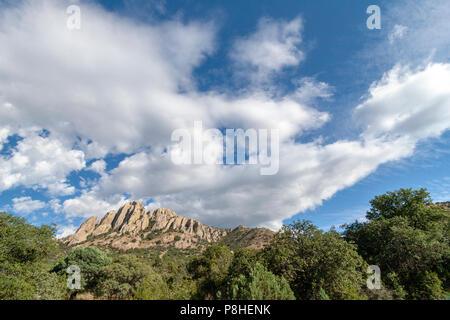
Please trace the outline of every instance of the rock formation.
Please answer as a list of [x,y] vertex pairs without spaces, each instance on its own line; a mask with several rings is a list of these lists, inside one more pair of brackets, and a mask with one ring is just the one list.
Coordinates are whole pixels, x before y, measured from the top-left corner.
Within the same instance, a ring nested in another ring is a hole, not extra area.
[[191,248],[197,248],[205,244],[223,241],[229,241],[234,246],[241,244],[246,247],[262,248],[272,238],[273,232],[267,229],[255,229],[240,227],[233,229],[225,229],[208,226],[192,219],[181,216],[170,210],[163,208],[147,211],[141,202],[134,201],[126,204],[117,211],[110,211],[100,220],[96,217],[92,217],[85,221],[74,234],[61,240],[69,246],[85,246],[89,245],[108,246],[123,250],[159,246],[173,246],[180,249]]

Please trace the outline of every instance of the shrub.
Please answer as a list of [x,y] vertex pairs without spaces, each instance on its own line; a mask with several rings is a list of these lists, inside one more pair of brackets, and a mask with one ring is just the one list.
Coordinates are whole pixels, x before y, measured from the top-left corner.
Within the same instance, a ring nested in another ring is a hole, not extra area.
[[425,189],[416,190],[406,189],[399,190],[375,197],[371,202],[371,207],[366,216],[368,222],[347,225],[344,234],[346,240],[357,244],[359,252],[368,263],[380,266],[383,282],[393,291],[396,298],[419,299],[438,299],[443,296],[444,288],[448,288],[450,253],[450,241],[448,237],[450,229],[450,214],[442,209],[429,206],[432,202]]
[[0,300],[11,299],[18,300],[41,299],[63,299],[65,292],[64,278],[49,273],[48,260],[52,258],[59,252],[55,237],[55,228],[47,226],[37,227],[26,223],[25,219],[17,217],[4,213],[0,213]]
[[102,270],[100,281],[95,291],[98,296],[102,296],[111,299],[131,299],[137,291],[139,297],[145,296],[148,288],[144,285],[144,281],[150,284],[154,283],[159,276],[154,273],[150,265],[133,255],[122,254],[115,258],[113,262]]
[[288,282],[282,277],[276,276],[265,268],[264,266],[257,262],[250,271],[248,277],[242,274],[235,279],[232,280],[230,284],[231,288],[231,299],[248,300],[294,300],[295,298],[294,294],[289,286]]
[[276,234],[271,244],[263,250],[263,255],[267,268],[277,275],[282,276],[288,281],[297,299],[320,299],[327,296],[331,299],[365,299],[361,294],[365,281],[365,271],[367,265],[358,253],[355,245],[348,243],[334,231],[324,233],[308,221],[298,221],[288,226],[284,226],[280,232]]
[[68,267],[72,265],[75,265],[79,267],[81,272],[81,289],[76,292],[83,292],[93,290],[97,285],[102,274],[103,268],[111,264],[112,260],[107,254],[96,247],[87,247],[83,248],[77,248],[68,254],[64,259],[60,261],[51,270],[59,275],[65,275]]
[[228,247],[223,245],[212,245],[206,249],[202,255],[194,258],[188,263],[188,270],[194,278],[199,280],[198,292],[199,298],[204,299],[216,298],[215,299],[221,298],[226,287],[226,280],[228,275],[229,267],[231,263],[233,255]]

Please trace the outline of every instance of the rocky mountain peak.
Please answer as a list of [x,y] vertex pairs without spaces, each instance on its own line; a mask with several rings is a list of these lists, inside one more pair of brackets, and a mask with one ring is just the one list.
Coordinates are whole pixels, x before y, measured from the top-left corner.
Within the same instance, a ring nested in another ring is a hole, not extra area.
[[[118,211],[109,211],[98,221],[98,217],[92,217],[85,221],[74,234],[61,240],[70,246],[84,246],[89,245],[110,246],[120,249],[145,248],[155,246],[173,246],[177,248],[196,248],[201,244],[223,241],[227,239],[244,239],[247,247],[262,247],[273,234],[269,229],[252,229],[241,226],[233,230],[213,227],[205,225],[193,219],[181,216],[169,209],[163,208],[147,211],[144,205],[137,201],[131,201],[122,206]],[[262,239],[262,243],[253,243],[251,239]],[[265,236],[258,237],[261,233]]]

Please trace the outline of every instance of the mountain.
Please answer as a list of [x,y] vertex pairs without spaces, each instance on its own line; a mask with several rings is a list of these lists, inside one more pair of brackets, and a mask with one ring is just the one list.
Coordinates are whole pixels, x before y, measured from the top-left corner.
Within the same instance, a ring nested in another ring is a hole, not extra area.
[[448,211],[450,211],[450,201],[446,201],[448,202],[437,202],[431,205],[432,206],[436,207],[440,207],[445,210]]
[[179,249],[195,249],[202,248],[211,243],[224,243],[233,248],[241,247],[256,248],[262,248],[272,239],[274,232],[264,228],[249,228],[241,226],[234,229],[224,229],[205,225],[195,220],[181,216],[168,209],[161,208],[154,210],[147,211],[142,203],[135,201],[126,204],[117,211],[110,211],[100,220],[96,217],[91,217],[84,222],[75,233],[61,240],[66,244],[73,247],[94,245],[104,247],[110,247],[121,250],[140,249],[155,247],[173,247]]

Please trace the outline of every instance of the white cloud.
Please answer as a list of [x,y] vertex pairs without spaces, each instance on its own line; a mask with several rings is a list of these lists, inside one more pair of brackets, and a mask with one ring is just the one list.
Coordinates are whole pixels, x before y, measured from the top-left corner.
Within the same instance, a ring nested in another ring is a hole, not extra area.
[[300,18],[296,18],[290,21],[278,21],[268,18],[262,18],[259,22],[256,31],[249,36],[238,39],[234,45],[231,55],[232,59],[238,64],[241,72],[256,81],[267,80],[273,73],[281,71],[283,68],[297,66],[304,58],[304,54],[299,47],[302,41],[302,35],[303,23]]
[[404,36],[408,29],[406,26],[396,24],[388,35],[388,39],[391,44],[393,44],[397,39],[401,39]]
[[[0,49],[3,58],[0,62],[0,87],[2,91],[1,99],[15,106],[11,111],[0,107],[0,127],[8,125],[19,127],[35,126],[47,129],[63,140],[80,145],[89,157],[103,156],[109,151],[130,153],[139,148],[168,140],[171,131],[185,122],[205,116],[208,105],[198,106],[195,96],[179,93],[180,89],[192,87],[191,72],[213,48],[214,38],[214,26],[209,23],[202,24],[195,22],[184,24],[176,20],[153,25],[136,24],[86,3],[82,5],[83,21],[81,31],[71,31],[66,28],[65,7],[52,1],[24,1],[19,9],[3,9],[0,13]],[[91,140],[95,141],[93,145],[86,143]],[[16,54],[18,49],[22,54]]]
[[60,239],[68,236],[74,233],[77,229],[77,227],[71,224],[67,225],[61,226],[58,226],[57,231],[57,238]]
[[[73,191],[65,179],[70,172],[85,168],[85,159],[100,159],[89,168],[103,173],[106,153],[132,153],[115,169],[102,175],[97,184],[72,199],[50,203],[53,209],[69,217],[86,217],[103,214],[122,205],[126,198],[152,200],[157,204],[207,223],[222,226],[248,225],[278,227],[283,219],[319,205],[338,191],[352,185],[375,170],[380,164],[410,156],[419,140],[438,135],[448,128],[448,64],[431,64],[423,70],[413,71],[398,67],[387,73],[382,81],[374,83],[366,100],[356,109],[354,119],[362,128],[362,136],[354,141],[340,140],[330,144],[322,144],[319,140],[309,143],[296,143],[295,139],[322,126],[332,118],[328,113],[318,111],[310,105],[317,98],[330,98],[331,86],[308,78],[299,81],[299,90],[275,97],[253,85],[244,93],[223,93],[198,91],[191,72],[215,49],[215,28],[209,23],[170,21],[147,25],[137,24],[87,4],[83,4],[83,22],[81,31],[71,32],[65,28],[65,9],[51,2],[24,2],[20,10],[3,10],[0,14],[0,50],[4,58],[0,60],[0,105],[8,101],[13,108],[0,108],[0,127],[7,127],[23,136],[11,158],[0,158],[0,191],[17,186],[40,186],[54,193],[66,194]],[[258,166],[175,166],[163,150],[168,147],[173,129],[192,127],[195,120],[202,120],[206,128],[256,128],[280,130],[280,172],[273,176],[260,176]],[[259,24],[256,33],[237,41],[232,54],[238,66],[254,69],[253,75],[269,81],[272,74],[300,63],[305,56],[300,49],[302,24],[300,18],[287,22],[264,19]],[[44,139],[24,128],[47,128],[52,134]]]
[[411,155],[414,146],[402,140],[386,144],[377,141],[363,142],[340,141],[326,146],[314,144],[295,144],[290,142],[283,145],[280,162],[280,172],[274,176],[260,176],[256,167],[187,166],[187,167],[173,165],[170,160],[157,154],[138,154],[123,161],[117,169],[113,170],[110,176],[103,177],[96,194],[100,199],[103,195],[119,193],[125,190],[135,198],[144,198],[150,194],[159,206],[168,207],[180,213],[213,225],[230,226],[241,224],[278,228],[282,220],[290,217],[298,212],[320,205],[324,199],[328,199],[338,191],[355,183],[375,170],[379,164]]
[[439,136],[450,127],[450,64],[443,64],[435,63],[415,72],[405,67],[397,66],[385,74],[382,80],[373,83],[369,91],[369,98],[355,109],[355,119],[365,127],[364,138],[371,139],[386,135],[391,139],[398,137],[408,137],[416,141],[420,139]]
[[90,165],[88,169],[100,174],[103,174],[106,168],[107,163],[103,160],[97,160]]
[[[374,171],[381,164],[411,156],[419,140],[435,136],[450,128],[449,118],[441,112],[448,108],[450,88],[435,85],[434,81],[444,84],[450,65],[435,64],[414,73],[407,69],[397,67],[387,73],[383,80],[372,85],[369,98],[355,110],[355,122],[365,125],[360,141],[339,141],[324,146],[319,143],[299,144],[285,139],[281,147],[280,174],[270,177],[258,176],[256,167],[186,166],[175,166],[166,155],[159,152],[139,153],[126,159],[109,175],[102,178],[94,194],[100,198],[110,194],[129,193],[135,198],[143,198],[151,196],[156,203],[210,224],[231,226],[240,224],[269,226],[275,228],[281,225],[281,221],[301,211],[313,208],[333,196],[336,192],[354,184]],[[422,122],[419,126],[415,120],[420,113]],[[390,127],[384,126],[385,122],[392,123]],[[427,113],[430,117],[424,117],[422,113]]]
[[62,206],[59,199],[53,199],[49,201],[49,205],[52,210],[56,213],[60,213],[62,210]]
[[296,91],[294,95],[298,101],[302,102],[300,103],[310,104],[319,98],[324,99],[328,99],[332,97],[334,89],[326,83],[317,81],[313,78],[307,78],[303,78],[298,81],[296,81],[296,85],[298,85],[298,89]]
[[162,208],[163,207],[161,203],[156,202],[152,202],[146,206],[146,210],[149,211],[154,210],[160,208]]
[[22,197],[18,198],[14,198],[12,201],[13,203],[13,211],[16,213],[24,214],[28,214],[41,209],[45,208],[46,206],[45,202],[43,202],[39,200],[34,200],[33,201],[31,197]]
[[0,158],[0,192],[14,187],[21,186],[31,187],[38,186],[42,188],[46,188],[50,194],[59,195],[71,195],[75,189],[66,183],[66,177],[71,171],[82,169],[85,165],[83,152],[76,150],[72,150],[71,147],[66,146],[60,141],[50,136],[45,138],[40,136],[35,132],[29,132],[17,145],[9,158]]
[[93,216],[101,216],[110,210],[117,209],[121,206],[126,202],[123,196],[115,196],[104,199],[100,199],[90,192],[83,192],[83,194],[76,198],[65,200],[60,208],[66,215],[68,217],[83,217],[87,218]]
[[3,144],[6,142],[9,135],[9,129],[5,127],[6,128],[0,128],[0,152],[3,148]]

